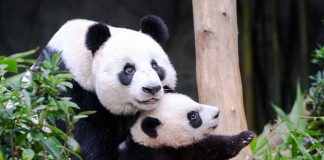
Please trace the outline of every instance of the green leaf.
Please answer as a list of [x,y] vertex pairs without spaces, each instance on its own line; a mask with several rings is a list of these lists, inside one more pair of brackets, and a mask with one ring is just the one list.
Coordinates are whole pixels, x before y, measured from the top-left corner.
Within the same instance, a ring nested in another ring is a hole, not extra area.
[[27,107],[31,108],[31,101],[29,93],[25,90],[23,90],[21,91],[24,98],[25,102],[27,106]]
[[22,153],[22,156],[23,160],[32,160],[35,155],[34,151],[31,149],[24,149]]
[[267,145],[268,147],[268,142],[267,138],[264,138],[260,141],[258,141],[256,146],[253,151],[253,153],[257,154],[263,151],[266,147]]
[[49,128],[55,133],[58,134],[65,142],[67,139],[67,135],[64,133],[66,132],[64,132],[58,128],[54,126],[46,126]]
[[23,73],[16,74],[5,79],[4,83],[11,83],[17,85],[19,84],[21,79],[25,74],[27,72],[23,72]]
[[54,143],[53,142],[49,140],[41,139],[44,146],[46,147],[47,151],[49,151],[55,158],[56,159],[61,159],[61,154],[59,149],[58,146],[54,145],[56,144]]
[[47,111],[43,110],[40,114],[39,120],[38,121],[38,125],[43,125],[45,119],[47,115]]
[[292,157],[296,157],[297,155],[297,143],[294,141],[292,141],[291,146],[291,153]]
[[0,160],[4,160],[4,157],[2,152],[0,148]]
[[297,146],[297,147],[304,157],[308,160],[312,160],[312,157],[307,150],[295,136],[295,135],[291,133],[297,133],[293,131],[292,131],[288,133],[290,134],[289,135],[294,141]]
[[68,136],[67,138],[67,142],[69,146],[69,148],[73,151],[79,152],[78,151],[80,150],[80,146],[78,142],[72,137]]
[[284,122],[290,122],[288,115],[284,112],[281,108],[274,104],[272,104],[273,107],[279,119]]
[[89,116],[87,115],[77,115],[73,117],[73,122],[76,123],[79,119],[86,118]]
[[51,61],[51,58],[50,53],[49,53],[45,50],[42,51],[45,57],[45,59],[44,63],[47,63]]
[[52,60],[52,64],[53,66],[57,66],[60,62],[60,59],[57,53],[55,53],[54,55],[53,53]]
[[15,145],[20,145],[21,144],[26,140],[27,134],[22,134],[18,136],[15,140]]
[[265,159],[270,160],[272,160],[272,151],[270,147],[268,146],[266,151],[265,158]]
[[73,87],[72,83],[68,82],[67,82],[63,81],[65,82],[61,82],[56,86],[59,88],[64,91],[68,90],[66,89],[69,88],[71,89]]
[[255,137],[250,144],[251,151],[254,151],[256,149],[257,143],[257,138],[259,137]]
[[293,124],[298,125],[296,126],[300,129],[304,129],[305,127],[305,119],[300,117],[303,116],[305,112],[304,105],[304,96],[302,95],[300,85],[298,81],[297,88],[297,92],[295,101],[291,112],[290,113],[290,119]]
[[[317,142],[313,144],[309,149],[310,153],[311,152],[319,148],[320,148],[321,144],[320,142]],[[323,156],[323,158],[324,158],[324,157]]]
[[65,97],[61,99],[65,100],[64,103],[64,105],[77,109],[79,109],[79,106],[75,103],[69,100],[70,98]]
[[9,57],[9,58],[16,59],[21,59],[33,54],[37,52],[36,51],[39,49],[37,47],[36,49],[30,50],[25,52],[14,54],[10,56]]
[[0,63],[1,64],[7,65],[6,70],[9,72],[17,73],[18,69],[18,65],[16,61],[12,59],[3,59],[5,60],[1,60]]
[[38,99],[34,102],[37,104],[42,102],[46,99],[43,97],[38,97]]
[[76,152],[72,151],[72,150],[65,147],[62,148],[72,154],[79,159],[82,160],[81,156]]
[[[16,59],[16,62],[20,63],[24,63],[33,64],[35,63],[35,60],[33,59]],[[30,67],[29,65],[28,67]]]
[[319,131],[311,130],[305,130],[300,132],[304,132],[311,136],[320,136],[323,134],[318,130]]
[[84,111],[82,112],[81,112],[77,115],[91,115],[96,113],[96,111]]

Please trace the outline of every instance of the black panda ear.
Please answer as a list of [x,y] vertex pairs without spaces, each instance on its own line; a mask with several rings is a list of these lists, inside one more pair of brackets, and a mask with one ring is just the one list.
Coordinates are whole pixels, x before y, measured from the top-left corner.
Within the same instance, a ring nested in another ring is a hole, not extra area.
[[156,138],[158,135],[156,129],[156,127],[160,125],[161,123],[159,119],[151,117],[148,117],[144,118],[141,124],[141,127],[144,133],[148,135],[148,136],[152,138]]
[[111,35],[108,27],[105,23],[101,22],[99,22],[90,26],[86,35],[86,47],[94,54],[100,47]]
[[156,41],[161,44],[161,43],[165,43],[168,40],[169,36],[169,32],[167,27],[165,23],[160,17],[153,15],[148,15],[141,18],[140,23],[141,32],[142,32],[149,35]]

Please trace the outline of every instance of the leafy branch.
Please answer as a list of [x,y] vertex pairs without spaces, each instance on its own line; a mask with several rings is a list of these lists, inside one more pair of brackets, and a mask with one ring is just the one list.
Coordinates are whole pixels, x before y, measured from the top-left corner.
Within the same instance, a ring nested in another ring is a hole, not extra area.
[[[93,112],[88,112],[77,114],[73,111],[80,108],[67,97],[61,97],[61,93],[66,91],[72,88],[72,75],[66,71],[61,71],[58,67],[61,62],[60,54],[54,54],[51,56],[46,55],[46,60],[30,70],[24,73],[18,74],[19,68],[26,69],[27,64],[32,64],[35,60],[27,59],[26,57],[36,52],[36,50],[32,50],[27,52],[16,54],[9,57],[0,56],[0,160],[15,159],[31,160],[32,159],[68,159],[72,155],[81,159],[78,153],[80,146],[73,137],[72,131],[78,119],[86,117]],[[66,132],[60,130],[56,125],[59,120],[66,124]]]

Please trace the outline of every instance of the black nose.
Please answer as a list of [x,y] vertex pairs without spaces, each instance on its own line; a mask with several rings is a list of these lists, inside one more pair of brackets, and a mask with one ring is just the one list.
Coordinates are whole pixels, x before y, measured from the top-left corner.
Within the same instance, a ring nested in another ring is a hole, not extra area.
[[153,87],[142,87],[142,89],[145,93],[149,93],[153,95],[160,91],[161,90],[161,86],[155,86]]
[[218,118],[219,116],[219,110],[214,117],[214,119]]

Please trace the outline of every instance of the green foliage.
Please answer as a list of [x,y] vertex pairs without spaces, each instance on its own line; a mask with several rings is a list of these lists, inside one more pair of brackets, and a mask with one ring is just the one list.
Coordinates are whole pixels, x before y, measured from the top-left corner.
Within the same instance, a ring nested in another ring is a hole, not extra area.
[[[317,130],[313,130],[308,127],[307,119],[313,117],[304,116],[304,109],[303,100],[304,98],[298,86],[297,93],[297,97],[293,107],[292,112],[288,115],[277,106],[273,106],[276,113],[278,117],[276,123],[273,127],[265,128],[265,136],[259,137],[255,139],[251,146],[252,150],[255,155],[257,159],[265,159],[269,160],[276,159],[302,159],[315,160],[324,158],[324,147],[321,141],[318,137],[323,134]],[[273,147],[272,141],[279,137],[282,142],[283,143],[277,144]]]
[[[291,112],[288,115],[277,106],[273,105],[275,111],[277,115],[276,123],[272,126],[265,126],[263,135],[262,135],[255,139],[251,144],[251,148],[256,158],[269,160],[276,159],[296,159],[319,160],[324,160],[324,70],[320,69],[316,75],[310,77],[312,81],[311,86],[307,95],[302,95],[299,85],[297,87],[297,92],[296,99]],[[324,65],[324,47],[323,47],[315,51],[314,58],[312,62],[319,65]],[[306,105],[303,103],[306,102]]]
[[[307,125],[310,130],[319,132],[320,134],[316,136],[320,144],[324,145],[324,68],[323,70],[324,62],[324,48],[323,46],[319,49],[315,50],[314,59],[311,61],[316,64],[317,64],[322,67],[315,75],[309,77],[312,81],[307,97],[306,110],[308,111],[311,118],[307,121]],[[310,144],[312,142],[307,141],[307,144]]]
[[321,47],[320,46],[318,50],[317,48],[314,52],[313,59],[312,58],[312,63],[317,64],[321,66],[323,66],[324,64],[324,46]]
[[[92,112],[83,113],[76,115],[74,110],[79,108],[75,103],[71,102],[69,98],[65,97],[60,97],[60,93],[72,88],[72,84],[68,81],[73,78],[69,72],[59,70],[58,65],[61,61],[59,54],[55,54],[51,57],[47,56],[45,61],[40,63],[38,67],[34,67],[32,72],[28,71],[31,75],[23,78],[15,75],[15,78],[8,78],[8,72],[18,73],[20,67],[25,67],[24,63],[30,64],[35,61],[24,58],[36,51],[34,50],[26,52],[13,55],[9,57],[0,56],[0,160],[15,159],[29,160],[34,159],[67,159],[72,154],[81,159],[77,153],[80,149],[79,145],[73,137],[72,130],[75,124],[79,118],[83,118]],[[59,120],[66,124],[66,132],[64,132],[54,125]]]

